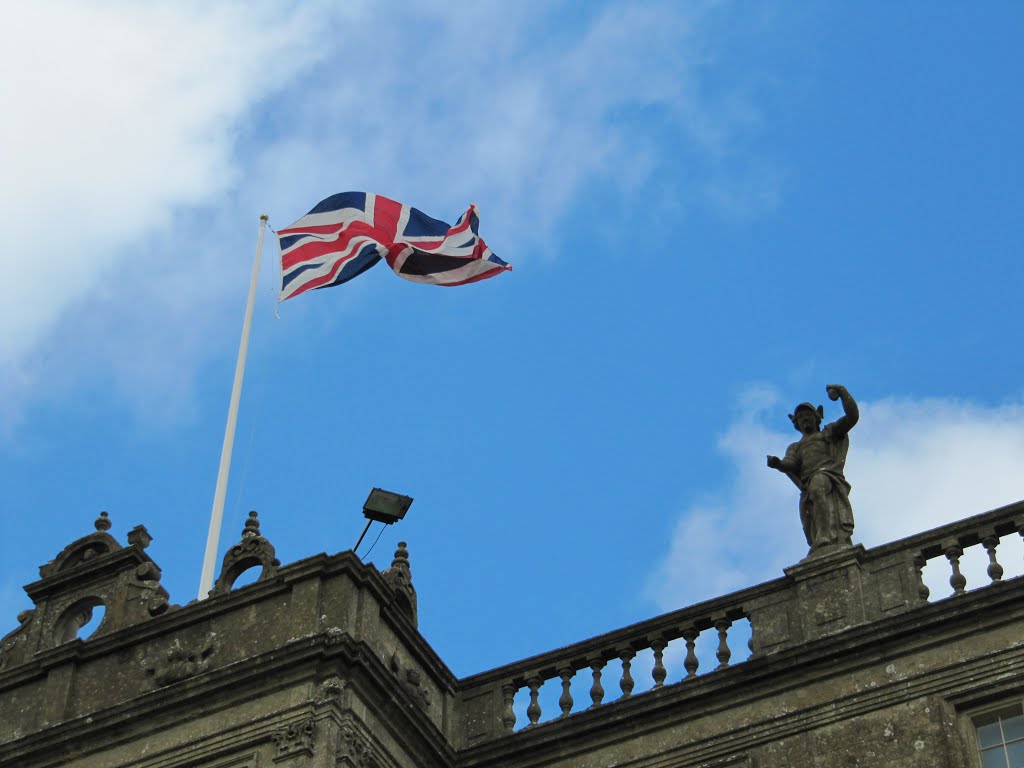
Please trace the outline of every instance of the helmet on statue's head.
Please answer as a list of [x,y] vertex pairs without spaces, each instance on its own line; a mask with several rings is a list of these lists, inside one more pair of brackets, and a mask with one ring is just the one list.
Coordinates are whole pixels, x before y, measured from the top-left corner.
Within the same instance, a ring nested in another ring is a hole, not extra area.
[[819,427],[823,419],[823,406],[814,406],[808,402],[803,402],[796,406],[793,413],[789,417],[792,423],[796,426],[796,419],[798,414],[802,411],[810,411],[815,418],[816,423]]

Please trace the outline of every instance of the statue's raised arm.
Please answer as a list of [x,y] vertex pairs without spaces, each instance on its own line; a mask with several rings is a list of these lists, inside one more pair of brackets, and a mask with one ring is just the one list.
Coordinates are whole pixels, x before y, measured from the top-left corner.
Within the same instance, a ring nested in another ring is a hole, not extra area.
[[831,384],[826,386],[826,393],[831,401],[841,400],[845,415],[832,424],[833,432],[837,437],[847,434],[859,420],[859,409],[855,401],[846,388],[841,385]]
[[800,490],[800,518],[811,554],[821,551],[852,544],[853,516],[849,498],[850,486],[843,473],[849,444],[848,432],[859,422],[859,407],[843,385],[829,384],[825,392],[832,401],[840,400],[845,415],[822,428],[824,409],[807,402],[799,404],[789,418],[802,438],[789,446],[784,457],[767,456],[767,466],[785,473]]

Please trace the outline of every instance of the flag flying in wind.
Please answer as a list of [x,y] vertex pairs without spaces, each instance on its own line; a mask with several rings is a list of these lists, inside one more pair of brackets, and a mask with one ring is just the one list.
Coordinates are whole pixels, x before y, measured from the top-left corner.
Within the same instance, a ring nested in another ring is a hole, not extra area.
[[379,195],[361,192],[343,192],[325,199],[292,225],[278,231],[281,251],[282,281],[279,299],[283,301],[309,290],[339,285],[368,270],[383,258],[397,275],[410,281],[445,286],[461,285],[489,278],[512,267],[492,253],[478,233],[479,219],[473,204],[454,226],[428,216],[416,209]]

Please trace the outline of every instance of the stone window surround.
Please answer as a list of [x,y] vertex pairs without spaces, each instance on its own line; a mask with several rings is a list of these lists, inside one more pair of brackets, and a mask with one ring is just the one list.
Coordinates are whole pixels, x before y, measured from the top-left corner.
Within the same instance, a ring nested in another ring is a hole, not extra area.
[[983,768],[981,760],[981,748],[977,734],[977,721],[986,717],[1007,712],[1016,707],[1020,713],[1024,713],[1024,691],[1009,696],[1005,696],[981,706],[973,707],[959,711],[959,717],[963,736],[968,749],[967,765],[971,768]]

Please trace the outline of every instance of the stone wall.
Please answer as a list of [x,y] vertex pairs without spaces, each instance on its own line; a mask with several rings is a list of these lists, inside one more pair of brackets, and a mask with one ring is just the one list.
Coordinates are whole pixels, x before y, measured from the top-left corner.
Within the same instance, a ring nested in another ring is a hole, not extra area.
[[[464,679],[456,679],[416,629],[416,597],[404,543],[384,574],[345,551],[280,566],[253,513],[208,599],[176,607],[159,584],[160,570],[144,551],[150,540],[143,528],[134,528],[125,547],[110,536],[106,515],[97,520],[96,531],[66,547],[26,589],[36,605],[0,643],[0,764],[5,768],[240,768],[356,766],[363,768],[620,767],[659,768],[872,766],[978,768],[969,712],[1024,693],[1024,577],[1003,579],[999,543],[1024,533],[1024,502],[869,550],[854,545],[805,559],[781,578]],[[982,547],[990,560],[986,583],[967,585],[958,561],[969,547]],[[949,596],[930,595],[920,576],[928,560],[949,568]],[[107,608],[103,622],[88,640],[74,638],[93,605]],[[259,580],[236,590],[232,583],[247,566],[259,568]],[[699,659],[693,648],[701,636],[710,641],[714,659]],[[539,703],[545,684],[561,693],[555,705]],[[654,659],[639,681],[638,652]],[[583,702],[574,683],[581,674],[588,691]],[[748,643],[735,632],[743,624],[753,632]]]

